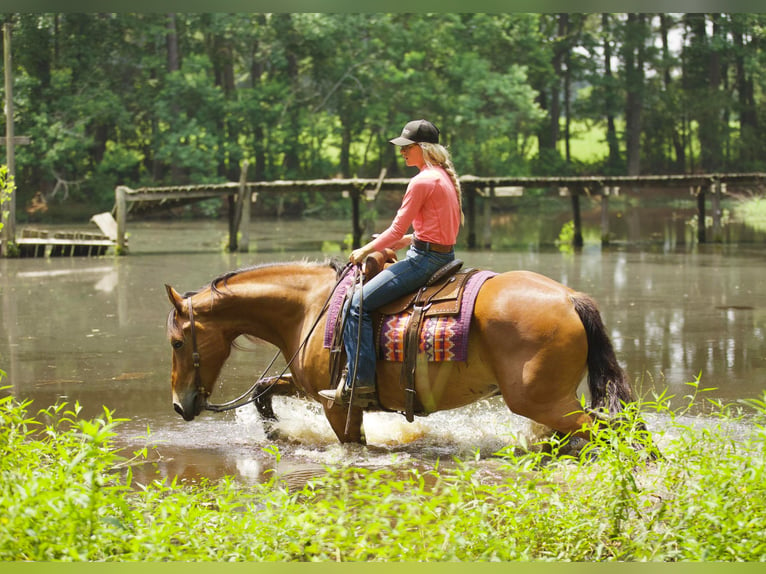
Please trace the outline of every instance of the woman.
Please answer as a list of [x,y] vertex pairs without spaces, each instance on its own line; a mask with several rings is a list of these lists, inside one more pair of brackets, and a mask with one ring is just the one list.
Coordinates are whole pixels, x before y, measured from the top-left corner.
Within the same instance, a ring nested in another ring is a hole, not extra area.
[[[369,254],[386,248],[399,249],[409,245],[406,257],[382,271],[356,292],[347,306],[347,316],[343,334],[343,339],[347,357],[347,369],[336,389],[321,391],[320,395],[339,404],[349,404],[352,381],[356,380],[353,400],[354,406],[365,407],[376,405],[375,369],[376,359],[371,312],[405,294],[413,292],[425,284],[434,272],[454,259],[454,246],[463,217],[460,185],[448,152],[439,142],[439,130],[431,123],[422,119],[406,123],[399,137],[389,141],[398,146],[407,166],[417,167],[419,171],[409,182],[401,205],[391,225],[373,240],[350,253],[349,261],[355,264],[362,263]],[[406,235],[411,225],[414,233]],[[361,338],[358,330],[361,319]]]

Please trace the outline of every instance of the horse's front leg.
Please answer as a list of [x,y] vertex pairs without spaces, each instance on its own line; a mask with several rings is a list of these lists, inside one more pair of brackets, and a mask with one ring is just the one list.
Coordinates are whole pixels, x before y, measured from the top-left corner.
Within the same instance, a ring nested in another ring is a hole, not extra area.
[[338,405],[328,406],[330,402],[323,399],[320,400],[324,409],[325,415],[337,437],[341,443],[355,443],[365,445],[366,443],[362,424],[363,420],[363,409],[356,407],[349,408],[347,405]]
[[303,392],[296,386],[291,374],[285,374],[280,377],[269,377],[261,379],[255,387],[251,396],[257,410],[262,419],[265,433],[270,440],[274,440],[279,438],[278,433],[274,428],[274,424],[278,419],[273,409],[273,396],[305,396]]

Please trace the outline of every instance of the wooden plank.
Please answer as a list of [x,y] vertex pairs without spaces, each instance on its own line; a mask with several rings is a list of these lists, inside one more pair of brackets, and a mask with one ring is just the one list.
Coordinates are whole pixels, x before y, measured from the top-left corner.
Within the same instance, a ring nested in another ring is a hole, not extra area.
[[494,188],[494,197],[519,197],[523,196],[525,187],[521,186],[499,186]]
[[97,246],[111,246],[115,245],[113,241],[106,239],[85,239],[65,238],[56,237],[52,238],[21,238],[17,239],[17,245],[74,245]]
[[[29,145],[31,142],[31,138],[28,136],[13,136],[11,139],[13,145]],[[7,145],[8,137],[0,139],[0,145]]]
[[102,213],[96,214],[91,217],[90,221],[96,224],[105,236],[112,241],[117,241],[117,223],[110,211]]
[[148,192],[136,191],[132,191],[125,194],[125,199],[127,202],[150,201],[175,200],[196,199],[202,199],[220,197],[226,197],[237,194],[237,190],[228,189],[218,190],[209,190],[179,191],[154,191]]

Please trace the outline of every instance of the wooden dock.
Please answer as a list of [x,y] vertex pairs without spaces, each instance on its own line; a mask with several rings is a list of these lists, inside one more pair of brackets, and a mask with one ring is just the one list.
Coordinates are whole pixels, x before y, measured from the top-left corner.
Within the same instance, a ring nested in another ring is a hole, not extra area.
[[92,257],[105,255],[109,249],[116,247],[116,223],[110,212],[94,215],[90,220],[100,228],[101,233],[81,231],[59,231],[53,232],[44,229],[26,228],[21,230],[21,236],[16,239],[20,257]]
[[[640,198],[643,190],[650,189],[664,189],[669,197],[686,198],[696,204],[699,221],[706,221],[708,197],[711,209],[713,241],[719,241],[721,229],[721,199],[728,194],[739,193],[760,196],[766,192],[766,173],[715,173],[709,174],[621,176],[545,177],[486,177],[464,176],[460,178],[463,194],[467,248],[491,247],[490,217],[493,202],[507,198],[520,199],[529,189],[542,190],[544,195],[559,197],[570,202],[574,226],[573,245],[583,246],[580,198],[598,197],[601,205],[602,243],[609,244],[609,198],[623,195]],[[115,189],[116,239],[118,253],[126,253],[127,215],[129,211],[138,212],[163,206],[180,205],[214,197],[229,201],[229,250],[246,252],[248,248],[248,226],[240,224],[250,220],[250,206],[260,193],[287,193],[312,191],[341,193],[352,201],[352,234],[354,247],[361,246],[363,234],[361,206],[363,201],[372,202],[381,190],[404,190],[410,179],[397,178],[385,179],[385,169],[377,179],[348,179],[254,182],[246,182],[247,166],[245,162],[240,181],[217,184],[133,189],[120,185]],[[708,242],[705,225],[699,225],[697,238],[700,243]],[[481,242],[476,238],[479,225],[483,228]]]

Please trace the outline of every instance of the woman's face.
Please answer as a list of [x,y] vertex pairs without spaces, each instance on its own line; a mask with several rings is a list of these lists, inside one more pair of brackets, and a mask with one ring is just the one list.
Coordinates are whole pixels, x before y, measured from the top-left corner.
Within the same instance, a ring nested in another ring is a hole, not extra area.
[[408,144],[410,145],[401,146],[400,151],[401,154],[404,159],[407,166],[417,167],[421,170],[425,163],[424,161],[422,148],[417,144]]

